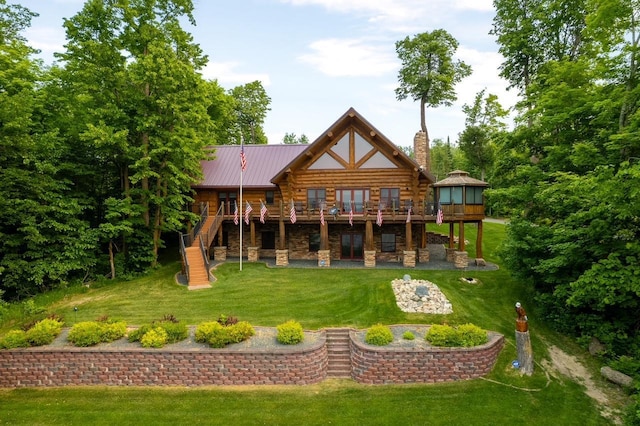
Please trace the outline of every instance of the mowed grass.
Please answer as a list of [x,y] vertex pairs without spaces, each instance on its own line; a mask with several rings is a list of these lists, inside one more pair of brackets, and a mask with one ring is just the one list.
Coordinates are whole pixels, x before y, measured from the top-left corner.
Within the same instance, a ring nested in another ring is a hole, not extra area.
[[[367,327],[376,323],[442,323],[457,324],[469,322],[505,334],[506,344],[492,373],[485,379],[438,385],[363,386],[348,380],[330,380],[313,386],[173,388],[108,388],[98,387],[0,390],[0,424],[235,424],[453,425],[496,425],[512,423],[543,425],[609,425],[599,414],[598,408],[579,385],[560,375],[551,375],[539,363],[532,377],[523,377],[510,365],[517,357],[514,340],[514,303],[521,300],[529,310],[535,360],[547,358],[546,342],[563,342],[560,337],[548,331],[536,318],[528,290],[512,278],[506,270],[481,272],[374,269],[320,269],[268,268],[263,264],[244,263],[242,272],[237,262],[220,265],[215,272],[217,280],[209,290],[190,291],[174,282],[180,263],[171,262],[146,276],[129,282],[111,282],[53,292],[37,297],[37,304],[64,316],[68,324],[104,316],[123,319],[129,324],[142,324],[169,314],[193,324],[214,319],[221,314],[236,316],[255,325],[273,326],[293,318],[309,329],[336,326]],[[405,274],[435,282],[453,303],[454,313],[446,316],[403,313],[396,305],[390,281]],[[496,263],[495,250],[504,237],[504,225],[486,223],[484,237],[484,258]],[[465,229],[465,237],[475,249],[475,229]],[[466,284],[459,279],[469,275],[479,280],[477,285]],[[578,354],[578,349],[572,346],[564,349]]]

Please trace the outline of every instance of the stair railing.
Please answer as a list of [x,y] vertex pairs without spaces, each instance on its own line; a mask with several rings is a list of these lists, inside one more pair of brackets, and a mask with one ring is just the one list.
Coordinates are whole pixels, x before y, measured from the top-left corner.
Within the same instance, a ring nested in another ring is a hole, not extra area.
[[180,240],[180,251],[182,259],[183,267],[183,272],[187,279],[187,283],[189,282],[190,276],[190,267],[186,253],[185,239],[189,239],[189,234],[183,234],[181,233],[179,238]]
[[210,282],[211,279],[210,274],[210,263],[208,254],[204,244],[202,234],[199,239],[200,245],[201,253],[203,257],[205,267],[207,274],[207,278]]

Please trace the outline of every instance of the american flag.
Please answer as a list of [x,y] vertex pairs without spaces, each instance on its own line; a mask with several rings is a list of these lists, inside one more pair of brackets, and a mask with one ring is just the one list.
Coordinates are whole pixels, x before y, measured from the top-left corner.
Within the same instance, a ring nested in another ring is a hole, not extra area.
[[353,205],[352,203],[350,207],[349,218],[349,222],[350,226],[353,226]]
[[320,211],[320,221],[322,226],[326,225],[325,224],[324,215],[324,210],[321,206]]
[[377,214],[376,223],[380,228],[382,226],[383,220],[382,215],[382,211],[379,207]]
[[235,204],[234,217],[234,224],[237,225],[238,225],[239,221],[239,214],[237,202],[236,200],[234,203]]
[[291,202],[290,215],[290,220],[292,224],[295,224],[297,220],[296,212],[294,203],[292,198]]
[[260,222],[264,224],[265,222],[265,217],[267,213],[267,208],[263,202],[261,200],[260,218]]
[[246,169],[247,161],[246,163],[246,158],[243,145],[241,145],[240,159],[241,163],[241,170],[244,172]]
[[441,225],[443,222],[443,211],[441,206],[439,202],[438,205],[438,207],[436,221],[437,225]]
[[249,222],[249,217],[252,211],[252,208],[248,201],[246,202],[245,215],[244,213],[245,218],[245,222],[248,226]]
[[410,223],[411,221],[411,216],[412,208],[410,205],[408,208],[407,214],[406,223]]

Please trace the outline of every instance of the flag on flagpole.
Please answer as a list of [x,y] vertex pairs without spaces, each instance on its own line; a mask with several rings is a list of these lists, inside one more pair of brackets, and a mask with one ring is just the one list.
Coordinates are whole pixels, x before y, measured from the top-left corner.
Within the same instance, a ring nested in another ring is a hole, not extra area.
[[412,208],[410,205],[408,208],[407,214],[406,223],[410,223],[411,221],[411,216]]
[[324,210],[322,206],[321,205],[320,212],[320,221],[322,226],[326,225],[325,224],[324,215]]
[[350,226],[353,226],[353,215],[354,217],[353,210],[353,203],[350,203],[349,221]]
[[296,212],[294,202],[292,198],[291,202],[290,215],[290,220],[292,224],[295,224],[297,220]]
[[441,206],[439,202],[438,203],[438,207],[436,221],[437,225],[441,225],[443,222],[443,211]]
[[241,162],[241,170],[244,172],[246,169],[246,165],[247,165],[245,153],[243,144],[241,144],[240,160]]
[[382,226],[383,220],[382,215],[382,211],[379,207],[377,214],[376,223],[380,228]]
[[267,213],[267,208],[263,202],[261,200],[260,217],[260,222],[264,224],[265,222],[265,217]]
[[245,215],[244,213],[245,218],[245,222],[248,226],[249,222],[249,217],[252,211],[252,208],[249,202],[248,201],[246,202]]
[[234,213],[234,224],[237,225],[239,224],[239,213],[238,208],[237,201],[234,201],[235,206]]

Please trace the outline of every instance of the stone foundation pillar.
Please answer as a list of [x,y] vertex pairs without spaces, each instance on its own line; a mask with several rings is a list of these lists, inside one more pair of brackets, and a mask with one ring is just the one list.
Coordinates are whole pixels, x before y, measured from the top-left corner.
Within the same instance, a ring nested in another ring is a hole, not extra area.
[[318,266],[323,267],[330,267],[330,260],[331,262],[330,255],[330,250],[319,250],[318,253]]
[[215,247],[214,248],[214,259],[219,262],[224,262],[226,261],[227,253],[227,247],[225,246],[217,246]]
[[288,259],[288,250],[276,250],[276,266],[286,266],[289,264]]
[[430,259],[430,254],[427,248],[422,248],[418,249],[418,262],[421,263],[428,263]]
[[455,251],[454,256],[454,261],[455,267],[460,269],[467,268],[468,266],[468,253],[465,251]]
[[409,268],[415,268],[416,264],[416,251],[414,250],[405,250],[403,253],[403,266]]
[[376,251],[374,250],[365,250],[364,253],[364,263],[365,267],[375,267],[376,265]]
[[257,247],[248,247],[248,261],[251,262],[257,262],[259,258],[259,248]]
[[453,263],[455,259],[455,255],[456,249],[447,247],[446,249],[445,247],[446,255],[446,260],[447,262],[451,262]]

